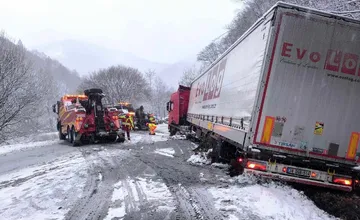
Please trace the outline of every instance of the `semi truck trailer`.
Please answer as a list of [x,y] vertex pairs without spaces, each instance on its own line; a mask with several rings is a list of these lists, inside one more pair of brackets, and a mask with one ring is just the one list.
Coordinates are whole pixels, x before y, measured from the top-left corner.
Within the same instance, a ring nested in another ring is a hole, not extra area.
[[189,88],[181,87],[172,95],[167,107],[169,114],[169,130],[173,134],[186,125],[199,139],[206,140],[211,144],[213,161],[223,160],[229,162],[238,173],[251,173],[265,177],[347,191],[357,190],[359,186],[359,172],[356,168],[360,129],[360,21],[316,10],[279,2],[250,27],[236,42],[191,83]]

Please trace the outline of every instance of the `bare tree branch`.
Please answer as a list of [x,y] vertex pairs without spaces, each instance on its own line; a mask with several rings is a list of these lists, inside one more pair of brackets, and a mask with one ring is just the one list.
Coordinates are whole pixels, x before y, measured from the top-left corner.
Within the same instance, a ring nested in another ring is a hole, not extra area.
[[83,80],[79,87],[80,92],[91,87],[96,87],[102,89],[106,95],[105,100],[109,103],[113,103],[121,101],[136,102],[144,100],[149,97],[150,89],[145,79],[141,73],[136,69],[129,67],[119,65],[117,66],[112,66],[106,69],[101,69],[91,74]]

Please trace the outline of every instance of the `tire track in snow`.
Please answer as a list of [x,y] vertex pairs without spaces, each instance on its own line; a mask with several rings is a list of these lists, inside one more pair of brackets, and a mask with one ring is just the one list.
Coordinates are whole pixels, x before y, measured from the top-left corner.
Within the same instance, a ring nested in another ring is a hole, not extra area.
[[[125,212],[124,220],[129,219],[169,219],[172,211],[171,204],[166,203],[173,203],[173,198],[166,197],[171,194],[162,180],[157,177],[154,170],[134,157],[133,159],[126,161],[127,165],[126,167],[121,167],[119,171],[128,177],[121,180],[122,190],[127,193],[124,198]],[[114,209],[118,207],[110,207]],[[167,190],[169,195],[166,194]],[[130,166],[133,169],[129,169]]]
[[[201,182],[198,175],[202,172],[206,173],[211,178],[205,183],[212,185],[212,179],[216,179],[215,176],[216,172],[212,173],[214,171],[212,167],[195,167],[185,163],[184,156],[180,155],[181,153],[180,148],[183,142],[184,141],[172,141],[171,147],[176,150],[173,158],[155,154],[151,155],[151,154],[142,153],[137,155],[138,158],[147,165],[155,170],[158,176],[162,178],[176,199],[177,204],[176,209],[172,214],[171,219],[198,219],[196,220],[205,219],[222,219],[222,217],[213,205],[211,195],[205,191],[201,191],[197,192],[197,186]],[[164,142],[160,142],[156,145],[158,149],[163,148],[169,148],[168,143]],[[181,183],[181,185],[177,184]]]
[[[89,149],[84,149],[84,155],[88,163],[88,179],[85,187],[83,191],[83,195],[77,202],[74,206],[73,209],[68,212],[65,219],[70,220],[83,220],[102,219],[107,215],[107,211],[111,203],[110,199],[113,191],[113,187],[115,183],[116,183],[120,176],[119,172],[117,170],[117,166],[122,163],[115,163],[112,157],[115,155],[108,154],[105,149],[105,151],[99,151],[97,150],[89,153]],[[125,151],[117,151],[120,153],[116,159],[121,160],[127,157],[128,153]]]

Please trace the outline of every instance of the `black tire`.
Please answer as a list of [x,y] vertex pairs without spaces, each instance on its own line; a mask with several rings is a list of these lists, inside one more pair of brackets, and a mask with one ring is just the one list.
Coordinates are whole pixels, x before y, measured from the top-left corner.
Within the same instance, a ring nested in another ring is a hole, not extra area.
[[240,164],[236,159],[232,159],[230,162],[229,173],[231,177],[236,176],[243,174],[244,170],[244,168],[243,164]]
[[172,126],[170,126],[170,136],[173,136],[177,133],[177,129]]
[[81,142],[80,141],[76,141],[77,132],[76,132],[74,127],[72,127],[71,132],[71,138],[72,142],[71,142],[74,147],[76,146],[80,146],[81,144]]
[[117,136],[115,135],[110,136],[108,138],[108,142],[115,142],[117,140]]
[[222,145],[221,141],[217,141],[214,143],[210,142],[212,145],[211,159],[211,163],[219,163],[220,161],[221,149]]
[[68,126],[67,131],[67,139],[69,143],[72,143],[72,137],[71,130]]
[[116,142],[121,143],[125,142],[125,135],[119,135],[117,139],[116,138]]
[[66,140],[66,135],[62,134],[61,126],[60,124],[60,128],[58,130],[59,140]]
[[73,143],[74,141],[74,137],[75,133],[74,135],[74,130],[75,129],[71,128],[70,133],[70,143]]

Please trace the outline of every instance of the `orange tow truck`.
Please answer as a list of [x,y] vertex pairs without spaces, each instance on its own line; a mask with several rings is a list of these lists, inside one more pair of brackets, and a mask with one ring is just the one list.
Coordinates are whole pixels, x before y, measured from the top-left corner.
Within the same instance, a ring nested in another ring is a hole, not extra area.
[[58,114],[57,127],[59,134],[59,139],[63,140],[67,140],[75,146],[84,143],[95,143],[103,140],[108,142],[111,141],[125,142],[125,137],[123,131],[121,130],[118,118],[119,112],[114,108],[110,111],[109,109],[104,107],[101,100],[104,96],[104,95],[101,89],[89,89],[84,91],[84,95],[64,95],[53,107],[53,111]]

